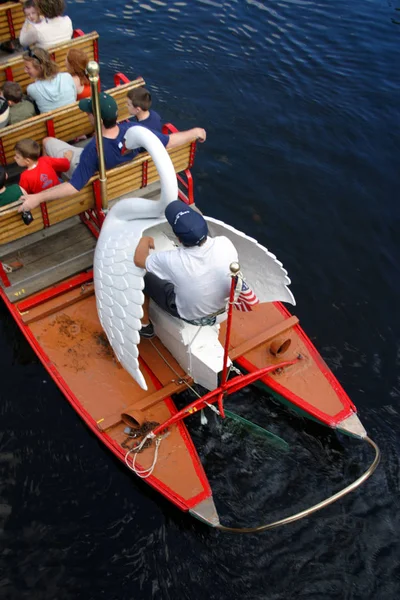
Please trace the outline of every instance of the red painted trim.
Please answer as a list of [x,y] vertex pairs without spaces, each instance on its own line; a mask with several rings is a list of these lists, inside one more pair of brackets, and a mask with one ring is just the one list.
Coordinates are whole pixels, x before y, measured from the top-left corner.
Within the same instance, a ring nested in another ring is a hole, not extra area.
[[148,160],[147,160],[142,163],[142,179],[141,186],[142,188],[147,186],[148,180]]
[[6,11],[6,12],[9,30],[11,39],[15,39],[15,31],[14,26],[12,13],[12,9],[11,8]]
[[94,59],[97,63],[99,60],[99,50],[98,39],[95,39],[93,42],[93,49]]
[[194,161],[196,150],[196,141],[193,141],[191,144],[190,150],[189,163],[189,168],[193,167]]
[[18,309],[19,313],[22,313],[58,296],[66,292],[76,288],[88,282],[93,280],[93,271],[82,273],[72,278],[67,281],[46,290],[19,302],[15,303],[15,305]]
[[73,39],[78,38],[76,37],[80,37],[86,34],[80,29],[74,29],[73,32]]
[[0,161],[3,166],[6,166],[7,164],[2,138],[0,136]]
[[4,263],[0,262],[0,278],[2,281],[5,287],[10,287],[11,285],[7,274],[4,269],[3,264]]
[[95,208],[98,213],[102,210],[102,206],[101,189],[100,182],[98,179],[93,182],[93,191],[95,199]]
[[40,204],[43,222],[44,224],[44,228],[48,228],[50,225],[49,216],[48,218],[47,204],[44,202]]
[[119,72],[118,71],[115,75],[114,73],[114,87],[117,87],[123,84],[129,83],[130,81],[123,73]]
[[[97,218],[94,212],[90,209],[87,211],[79,215],[82,222],[91,232],[96,239],[98,239],[99,235],[100,223],[100,219]],[[88,216],[86,216],[89,215],[89,219]]]
[[46,123],[47,135],[50,137],[56,137],[55,135],[54,120],[51,118],[46,121]]
[[12,67],[6,67],[5,72],[7,82],[8,81],[14,81],[14,79]]

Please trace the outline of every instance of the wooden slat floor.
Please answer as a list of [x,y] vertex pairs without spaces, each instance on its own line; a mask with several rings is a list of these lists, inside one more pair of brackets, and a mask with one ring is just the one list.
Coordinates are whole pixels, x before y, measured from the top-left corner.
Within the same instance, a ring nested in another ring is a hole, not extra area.
[[8,275],[12,285],[5,290],[10,301],[15,302],[57,283],[70,276],[91,268],[93,263],[93,256],[96,240],[92,234],[84,224],[78,222],[50,237],[41,239],[1,257],[2,262],[6,264],[18,261],[24,266]]

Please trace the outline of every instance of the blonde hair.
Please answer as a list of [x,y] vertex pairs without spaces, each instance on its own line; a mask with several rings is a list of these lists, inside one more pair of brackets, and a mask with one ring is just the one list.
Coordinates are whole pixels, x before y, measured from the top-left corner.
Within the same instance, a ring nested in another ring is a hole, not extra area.
[[71,48],[68,52],[67,56],[68,66],[68,72],[73,76],[77,76],[79,79],[81,84],[84,85],[89,83],[89,80],[86,74],[86,69],[89,59],[86,53],[82,50],[74,48]]
[[23,54],[23,60],[26,62],[30,62],[40,71],[40,75],[37,78],[41,80],[49,80],[54,78],[58,74],[59,70],[58,66],[51,58],[49,53],[45,50],[41,48],[34,48],[34,50],[29,49],[28,51]]

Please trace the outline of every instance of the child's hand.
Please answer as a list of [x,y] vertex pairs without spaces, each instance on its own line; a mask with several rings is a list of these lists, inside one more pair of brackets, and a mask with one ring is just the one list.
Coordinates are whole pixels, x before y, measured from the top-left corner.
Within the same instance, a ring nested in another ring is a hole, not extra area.
[[71,160],[73,156],[73,152],[70,150],[66,151],[65,151],[63,155],[67,160],[71,161]]

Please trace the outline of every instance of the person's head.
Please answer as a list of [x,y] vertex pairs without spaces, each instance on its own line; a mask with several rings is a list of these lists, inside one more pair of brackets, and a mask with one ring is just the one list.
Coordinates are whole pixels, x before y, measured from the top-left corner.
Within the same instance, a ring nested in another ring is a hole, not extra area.
[[7,173],[5,169],[1,164],[0,167],[0,189],[2,189],[5,185],[6,181],[8,177]]
[[16,82],[10,81],[6,81],[3,85],[3,96],[8,102],[10,106],[17,104],[22,101],[23,95],[21,86]]
[[171,226],[174,233],[181,243],[186,247],[190,247],[202,245],[206,241],[208,233],[208,228],[207,223],[202,215],[180,200],[169,203],[165,210],[165,217]]
[[34,0],[26,0],[23,5],[23,10],[26,18],[32,23],[39,23],[41,19],[40,18],[40,13]]
[[21,167],[27,167],[36,162],[40,156],[41,149],[39,143],[31,139],[24,139],[17,142],[15,146],[15,162]]
[[[118,106],[113,97],[104,92],[99,94],[99,102],[102,122],[105,129],[110,129],[116,125],[118,116]],[[92,99],[90,98],[86,98],[79,101],[79,109],[87,113],[92,123],[94,122]]]
[[49,53],[44,49],[40,48],[36,48],[33,50],[30,49],[23,54],[24,66],[24,70],[32,79],[45,80],[53,79],[58,73],[59,69],[56,63],[52,61]]
[[130,90],[127,95],[127,102],[128,110],[131,115],[136,115],[140,110],[144,111],[148,111],[152,105],[151,95],[149,91],[143,87]]
[[79,77],[81,84],[85,84],[89,83],[88,77],[86,75],[86,69],[89,59],[86,53],[82,50],[74,48],[71,48],[68,52],[66,59],[66,67],[68,72],[73,76],[75,75]]
[[62,15],[65,8],[65,4],[64,0],[37,0],[37,5],[40,12],[42,14],[47,18],[52,19]]

